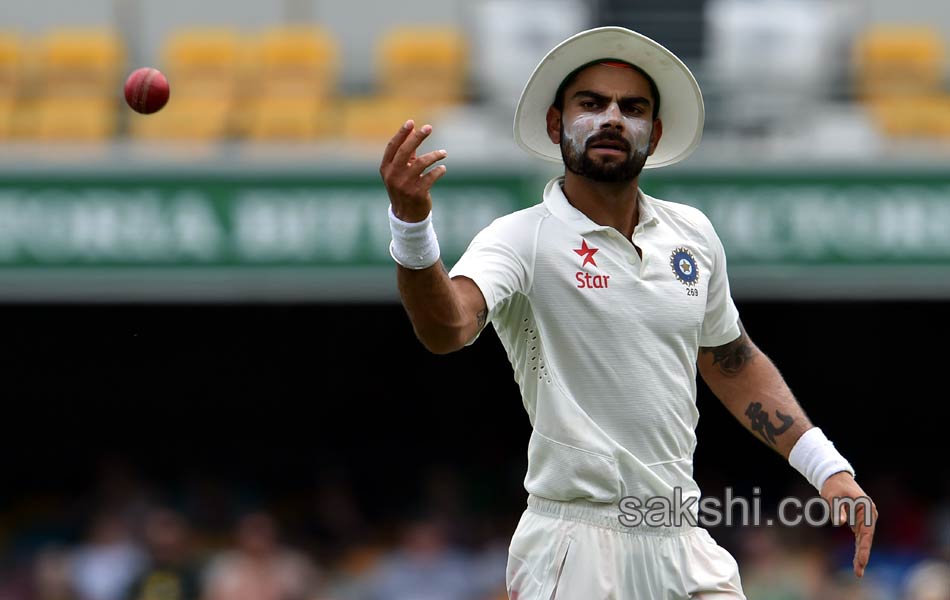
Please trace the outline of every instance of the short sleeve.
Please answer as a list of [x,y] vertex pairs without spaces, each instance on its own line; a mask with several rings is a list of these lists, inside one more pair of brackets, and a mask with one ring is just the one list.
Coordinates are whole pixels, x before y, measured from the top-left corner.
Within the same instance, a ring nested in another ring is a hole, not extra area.
[[700,338],[700,347],[717,347],[733,341],[740,336],[739,322],[739,314],[732,298],[728,279],[726,255],[720,239],[707,219],[709,245],[713,258],[713,265],[707,290],[706,308]]
[[527,292],[530,286],[533,257],[533,241],[523,226],[514,226],[510,219],[503,218],[497,220],[480,232],[473,240],[449,273],[450,277],[463,276],[475,282],[484,297],[488,311],[486,322],[492,321],[500,307],[514,294]]

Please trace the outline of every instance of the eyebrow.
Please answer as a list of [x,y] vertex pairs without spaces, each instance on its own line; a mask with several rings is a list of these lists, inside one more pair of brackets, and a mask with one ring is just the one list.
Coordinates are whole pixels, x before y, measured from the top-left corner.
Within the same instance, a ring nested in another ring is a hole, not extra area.
[[[582,97],[588,97],[599,102],[605,103],[611,99],[609,97],[590,90],[580,90],[573,95],[572,99],[576,99]],[[639,104],[648,106],[652,106],[650,99],[642,96],[629,96],[620,98],[619,104]]]

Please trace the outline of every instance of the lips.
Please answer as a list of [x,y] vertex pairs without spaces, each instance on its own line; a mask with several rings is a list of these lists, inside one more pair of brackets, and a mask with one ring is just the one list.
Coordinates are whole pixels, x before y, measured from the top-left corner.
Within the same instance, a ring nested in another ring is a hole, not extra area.
[[626,142],[621,140],[606,139],[593,142],[588,145],[592,149],[600,149],[620,151],[625,152],[629,150],[629,146]]

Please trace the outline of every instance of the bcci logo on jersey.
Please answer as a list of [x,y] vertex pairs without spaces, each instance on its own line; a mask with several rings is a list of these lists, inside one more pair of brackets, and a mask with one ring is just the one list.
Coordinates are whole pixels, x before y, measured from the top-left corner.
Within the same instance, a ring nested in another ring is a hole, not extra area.
[[699,280],[699,271],[697,261],[689,249],[685,247],[677,247],[672,253],[670,259],[670,265],[676,279],[686,286],[695,286]]

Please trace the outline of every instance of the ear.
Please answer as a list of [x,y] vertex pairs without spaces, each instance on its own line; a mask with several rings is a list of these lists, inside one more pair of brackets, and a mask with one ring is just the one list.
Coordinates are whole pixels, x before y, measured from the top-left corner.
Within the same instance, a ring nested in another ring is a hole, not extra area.
[[655,119],[653,125],[653,130],[651,135],[651,139],[649,151],[649,155],[653,154],[662,136],[663,131],[662,120],[658,119]]
[[561,115],[561,111],[552,105],[548,110],[546,115],[547,129],[547,133],[550,140],[555,144],[560,144]]

